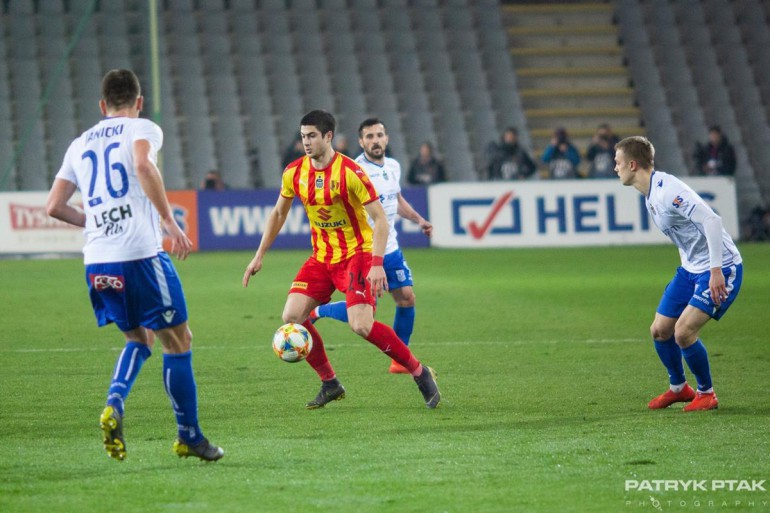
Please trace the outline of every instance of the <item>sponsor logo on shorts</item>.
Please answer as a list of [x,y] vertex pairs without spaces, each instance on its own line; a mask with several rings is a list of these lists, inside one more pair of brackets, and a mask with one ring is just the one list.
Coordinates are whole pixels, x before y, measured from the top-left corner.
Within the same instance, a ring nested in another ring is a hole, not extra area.
[[112,289],[118,292],[122,292],[125,288],[123,276],[101,275],[90,274],[89,279],[92,285],[97,292],[100,292],[108,289]]
[[307,289],[308,287],[308,283],[306,282],[294,281],[291,288],[294,289]]

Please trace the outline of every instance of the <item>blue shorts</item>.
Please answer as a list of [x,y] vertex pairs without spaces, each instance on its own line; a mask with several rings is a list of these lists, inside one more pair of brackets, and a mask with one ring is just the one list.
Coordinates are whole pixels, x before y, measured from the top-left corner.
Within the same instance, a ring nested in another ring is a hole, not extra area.
[[404,258],[402,251],[400,249],[385,255],[383,261],[383,266],[386,273],[389,291],[400,288],[413,285],[412,274]]
[[710,271],[696,274],[687,271],[679,267],[674,277],[665,288],[663,295],[656,311],[665,317],[678,318],[688,304],[703,311],[716,320],[721,318],[736,298],[741,288],[743,271],[742,263],[723,268],[728,296],[718,307],[711,300],[709,288]]
[[127,331],[142,327],[157,330],[168,328],[181,324],[187,320],[186,302],[180,281],[169,257],[164,251],[156,256],[140,260],[114,263],[90,264],[86,266],[85,275],[94,312],[99,327],[115,322],[121,331]]

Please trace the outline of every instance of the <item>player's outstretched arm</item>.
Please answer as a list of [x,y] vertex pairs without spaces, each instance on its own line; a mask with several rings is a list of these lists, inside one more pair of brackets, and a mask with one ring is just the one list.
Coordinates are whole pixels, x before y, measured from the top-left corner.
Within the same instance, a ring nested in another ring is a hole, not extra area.
[[431,237],[433,228],[432,224],[422,217],[400,193],[398,195],[398,205],[397,214],[403,218],[410,220],[419,225],[423,232],[427,237]]
[[163,226],[171,242],[171,253],[181,260],[186,259],[192,248],[192,242],[182,230],[173,217],[172,210],[167,198],[165,189],[160,171],[151,158],[151,143],[147,140],[141,139],[134,142],[134,160],[137,177],[142,189],[158,212]]
[[251,277],[261,270],[264,255],[271,246],[284,224],[287,218],[293,199],[279,196],[275,206],[271,212],[266,223],[265,230],[255,255],[245,270],[242,281],[243,287],[247,287]]
[[68,202],[77,189],[76,184],[65,179],[57,178],[54,181],[47,200],[46,210],[48,215],[72,225],[81,227],[85,227],[86,217],[84,212],[68,204]]

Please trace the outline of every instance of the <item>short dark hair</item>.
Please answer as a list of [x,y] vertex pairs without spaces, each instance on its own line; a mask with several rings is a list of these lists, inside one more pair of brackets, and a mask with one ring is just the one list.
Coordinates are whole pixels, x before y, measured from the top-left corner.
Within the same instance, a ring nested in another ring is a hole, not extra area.
[[722,134],[722,131],[720,126],[718,125],[711,125],[709,128],[709,132],[715,132],[721,134]]
[[320,131],[322,136],[329,132],[335,132],[336,126],[336,121],[332,114],[323,110],[313,110],[302,117],[300,124],[302,126],[314,126]]
[[374,117],[365,119],[363,122],[361,122],[359,126],[358,131],[359,138],[362,137],[364,129],[381,123],[387,133],[387,129],[384,123],[381,119]]
[[622,150],[628,159],[637,161],[640,167],[647,169],[652,169],[654,165],[654,158],[655,150],[653,145],[646,137],[640,136],[631,136],[623,139],[615,145],[615,150]]
[[106,73],[102,80],[101,91],[102,98],[108,106],[113,109],[118,109],[132,106],[136,100],[141,94],[141,88],[138,78],[134,72],[128,69],[115,69]]
[[504,130],[504,133],[507,132],[513,133],[514,135],[518,136],[518,131],[516,127],[510,126]]

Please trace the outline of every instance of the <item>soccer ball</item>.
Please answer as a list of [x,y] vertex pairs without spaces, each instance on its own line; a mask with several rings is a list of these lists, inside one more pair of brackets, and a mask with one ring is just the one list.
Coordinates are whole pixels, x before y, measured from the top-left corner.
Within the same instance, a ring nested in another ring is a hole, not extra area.
[[282,326],[275,332],[272,343],[274,352],[281,360],[291,363],[300,361],[306,358],[312,348],[312,338],[310,334],[302,325],[294,323],[287,323]]

